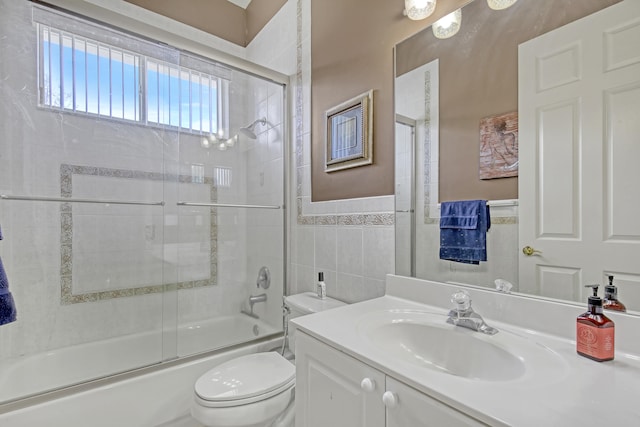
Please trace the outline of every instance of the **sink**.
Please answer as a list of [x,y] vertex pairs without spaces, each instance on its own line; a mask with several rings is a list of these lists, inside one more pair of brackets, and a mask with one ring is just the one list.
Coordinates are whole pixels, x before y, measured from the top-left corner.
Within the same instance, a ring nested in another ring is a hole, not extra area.
[[547,368],[552,365],[555,354],[523,337],[504,331],[492,336],[446,323],[446,316],[442,314],[405,310],[388,310],[366,314],[358,323],[358,333],[370,347],[394,361],[446,374],[473,380],[494,381],[506,381],[518,379],[530,373],[531,364],[541,362]]

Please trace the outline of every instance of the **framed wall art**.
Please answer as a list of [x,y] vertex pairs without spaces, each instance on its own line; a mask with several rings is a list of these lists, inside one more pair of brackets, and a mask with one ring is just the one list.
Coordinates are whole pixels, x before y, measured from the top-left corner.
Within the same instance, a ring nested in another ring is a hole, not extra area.
[[504,114],[483,118],[480,123],[480,157],[479,178],[483,180],[488,179],[511,177],[518,176],[518,116],[517,112],[512,112]]
[[325,171],[330,172],[372,164],[373,160],[373,137],[372,133],[373,121],[373,90],[367,92],[342,103],[325,112],[326,130],[326,154]]

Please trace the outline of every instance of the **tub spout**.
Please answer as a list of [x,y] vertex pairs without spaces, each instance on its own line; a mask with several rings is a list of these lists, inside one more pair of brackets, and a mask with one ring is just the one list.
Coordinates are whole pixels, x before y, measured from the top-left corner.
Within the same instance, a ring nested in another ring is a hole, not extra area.
[[251,307],[252,309],[253,307],[253,305],[259,302],[266,302],[267,298],[266,292],[262,294],[254,296],[253,295],[249,297],[249,303]]
[[253,308],[255,304],[261,302],[265,302],[267,301],[267,297],[266,293],[262,293],[264,294],[254,295],[249,296],[249,301],[250,311],[246,311],[245,309],[241,309],[241,313],[245,314],[253,318],[257,319],[260,317],[253,312]]

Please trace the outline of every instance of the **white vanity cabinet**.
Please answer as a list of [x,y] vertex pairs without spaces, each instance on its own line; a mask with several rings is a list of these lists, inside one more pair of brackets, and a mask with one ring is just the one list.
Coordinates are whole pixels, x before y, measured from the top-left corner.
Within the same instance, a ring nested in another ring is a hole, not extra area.
[[485,425],[442,403],[412,388],[352,357],[343,353],[300,331],[296,331],[296,427],[438,427],[481,426]]
[[386,427],[453,427],[486,426],[472,418],[398,381],[387,375],[385,391],[383,395],[383,400],[386,407]]
[[377,370],[322,343],[298,330],[296,336],[296,427],[385,427],[385,409],[381,399],[385,384],[385,375]]

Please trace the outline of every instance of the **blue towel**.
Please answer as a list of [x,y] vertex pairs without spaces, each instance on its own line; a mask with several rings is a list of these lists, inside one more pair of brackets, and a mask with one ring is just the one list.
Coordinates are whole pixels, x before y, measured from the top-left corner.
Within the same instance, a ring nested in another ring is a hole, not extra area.
[[486,233],[490,227],[490,217],[489,208],[485,200],[467,200],[463,201],[441,202],[440,231],[440,259],[478,265],[480,261],[487,261],[486,242]]
[[[17,317],[17,313],[13,297],[9,291],[9,284],[1,258],[0,260],[0,325],[1,325],[15,321]],[[2,232],[0,228],[0,240],[2,240]]]

